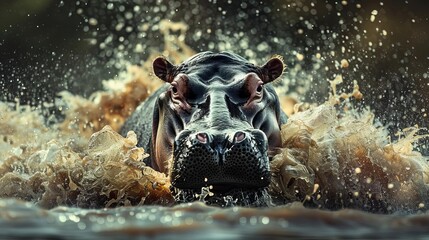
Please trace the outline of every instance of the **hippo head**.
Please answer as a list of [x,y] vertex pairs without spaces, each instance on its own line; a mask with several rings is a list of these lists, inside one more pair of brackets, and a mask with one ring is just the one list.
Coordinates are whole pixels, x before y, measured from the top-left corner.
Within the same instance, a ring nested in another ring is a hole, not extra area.
[[169,174],[177,202],[194,201],[203,188],[208,187],[210,193],[203,196],[208,204],[226,205],[229,199],[237,205],[257,205],[256,200],[261,198],[270,182],[269,152],[280,146],[280,125],[281,111],[276,93],[270,83],[281,75],[284,68],[283,61],[277,57],[273,57],[262,66],[255,66],[236,54],[224,52],[220,53],[204,52],[196,55],[179,65],[173,65],[164,57],[155,58],[153,65],[155,75],[170,85],[159,97],[155,111],[158,127],[153,131],[152,143],[155,150],[152,164],[156,169]]

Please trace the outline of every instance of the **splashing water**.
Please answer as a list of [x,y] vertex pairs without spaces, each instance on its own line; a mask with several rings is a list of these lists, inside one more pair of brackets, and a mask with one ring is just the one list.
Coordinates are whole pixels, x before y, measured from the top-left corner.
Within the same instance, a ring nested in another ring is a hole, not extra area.
[[284,148],[281,153],[273,159],[272,166],[276,175],[272,190],[288,199],[293,199],[301,201],[309,201],[309,205],[315,204],[315,206],[335,209],[342,208],[354,208],[363,209],[374,212],[413,212],[426,207],[428,203],[429,185],[429,166],[427,162],[428,158],[413,150],[412,144],[426,135],[416,135],[418,128],[409,129],[405,131],[406,137],[396,142],[388,142],[388,134],[384,127],[375,122],[373,113],[368,110],[358,111],[354,109],[347,103],[340,105],[341,109],[336,107],[341,98],[346,99],[352,96],[362,97],[356,84],[353,93],[336,95],[335,85],[342,82],[333,80],[333,94],[326,103],[291,116],[287,124],[282,127],[283,144]]

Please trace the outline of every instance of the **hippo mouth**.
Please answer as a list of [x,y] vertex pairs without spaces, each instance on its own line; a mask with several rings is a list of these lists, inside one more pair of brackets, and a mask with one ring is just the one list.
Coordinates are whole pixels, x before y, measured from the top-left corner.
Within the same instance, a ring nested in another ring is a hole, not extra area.
[[236,206],[255,207],[266,207],[272,204],[272,200],[270,195],[268,192],[268,188],[238,188],[228,188],[228,190],[214,190],[209,187],[203,187],[199,190],[195,189],[180,189],[172,186],[171,191],[176,202],[177,203],[185,203],[197,201],[203,202],[208,205],[222,207],[232,207]]
[[219,134],[215,136],[213,134],[207,133],[185,131],[176,138],[174,150],[174,154],[171,174],[172,188],[173,195],[178,203],[189,202],[198,200],[210,205],[225,206],[266,206],[269,201],[269,196],[267,192],[267,188],[270,182],[271,174],[269,168],[269,162],[267,154],[267,141],[264,133],[259,130],[249,130],[245,131],[238,131],[231,134]]

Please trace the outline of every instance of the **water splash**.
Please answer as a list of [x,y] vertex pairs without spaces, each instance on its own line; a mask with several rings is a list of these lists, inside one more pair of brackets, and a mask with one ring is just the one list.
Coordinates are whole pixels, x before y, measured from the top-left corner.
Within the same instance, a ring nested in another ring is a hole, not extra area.
[[333,92],[326,103],[292,115],[288,121],[282,128],[283,151],[273,159],[272,166],[274,173],[274,181],[271,187],[271,192],[275,195],[279,194],[285,198],[305,202],[309,206],[334,209],[343,208],[352,208],[363,209],[374,212],[413,212],[424,210],[428,203],[429,185],[428,175],[429,171],[428,158],[415,151],[413,145],[420,139],[428,136],[423,134],[418,134],[419,128],[404,129],[405,137],[395,142],[389,142],[389,135],[385,128],[374,120],[374,115],[369,109],[361,110],[355,109],[349,100],[351,96],[360,99],[362,96],[356,83],[353,92],[349,94],[336,94],[336,85],[342,83],[342,78],[338,77],[331,81]]

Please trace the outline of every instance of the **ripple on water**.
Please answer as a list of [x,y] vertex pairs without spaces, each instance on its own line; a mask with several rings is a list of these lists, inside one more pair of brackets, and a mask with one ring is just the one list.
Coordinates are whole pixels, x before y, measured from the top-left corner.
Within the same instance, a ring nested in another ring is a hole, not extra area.
[[[298,204],[287,205],[280,207],[256,209],[250,208],[235,207],[234,210],[207,206],[199,202],[188,204],[183,204],[173,207],[148,206],[134,207],[121,207],[112,209],[85,210],[77,208],[69,208],[63,207],[50,210],[45,210],[21,201],[10,199],[0,200],[0,238],[21,238],[28,237],[33,238],[90,239],[104,239],[154,237],[161,239],[171,237],[185,237],[191,239],[203,238],[208,239],[242,237],[258,238],[263,237],[285,237],[320,238],[338,237],[367,238],[381,237],[385,238],[410,237],[429,237],[427,229],[429,222],[429,214],[403,215],[378,215],[352,210],[328,211],[304,208]],[[141,213],[150,214],[142,219]]]

